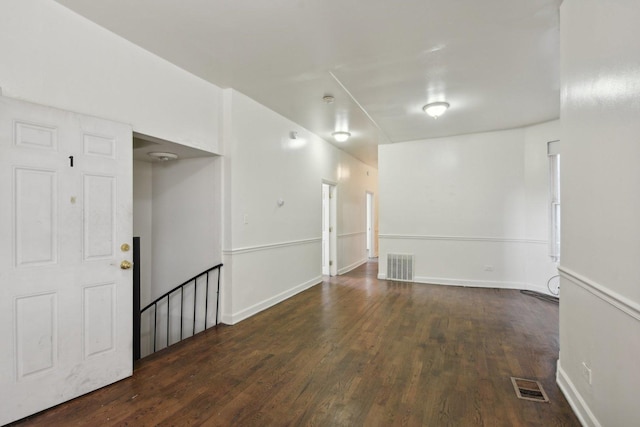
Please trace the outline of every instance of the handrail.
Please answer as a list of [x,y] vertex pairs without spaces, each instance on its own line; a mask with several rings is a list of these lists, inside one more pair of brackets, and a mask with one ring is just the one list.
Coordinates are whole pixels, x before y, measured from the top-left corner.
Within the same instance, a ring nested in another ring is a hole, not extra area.
[[[215,324],[210,326],[218,325],[218,319],[221,269],[224,264],[220,263],[187,280],[160,296],[137,312],[137,324],[141,326],[141,319],[143,314],[152,307],[154,308],[152,334],[153,332],[153,352],[155,352],[157,347],[156,339],[158,327],[158,305],[166,300],[167,307],[166,330],[166,346],[171,346],[171,300],[173,295],[180,291],[180,314],[179,318],[180,324],[180,339],[172,343],[180,342],[184,336],[184,304],[185,300],[184,295],[186,286],[193,284],[193,323],[191,332],[191,336],[196,335],[196,328],[197,312],[202,313],[202,309],[198,310],[197,300],[198,302],[198,279],[206,278],[206,282],[204,308],[204,326],[202,331],[207,329],[207,318],[209,307],[209,274],[214,270],[218,270],[217,283]],[[138,343],[140,343],[140,328],[139,326],[137,332],[138,338]],[[140,358],[140,350],[137,357]],[[162,318],[159,323],[162,325]]]
[[153,305],[158,303],[161,300],[165,298],[170,294],[182,287],[186,285],[203,275],[215,269],[217,269],[223,266],[221,262],[220,264],[210,268],[195,276],[187,280],[161,296],[140,310],[141,313],[145,311]]

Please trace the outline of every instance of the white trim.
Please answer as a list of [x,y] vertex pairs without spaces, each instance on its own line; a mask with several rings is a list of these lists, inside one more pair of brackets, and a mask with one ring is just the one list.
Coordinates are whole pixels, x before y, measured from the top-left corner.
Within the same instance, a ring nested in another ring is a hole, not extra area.
[[[414,278],[414,283],[429,284],[448,286],[457,286],[481,288],[513,289],[518,290],[529,290],[552,296],[546,288],[527,283],[515,282],[493,281],[443,278],[421,277],[419,276]],[[386,274],[378,274],[377,279],[380,280],[387,280]]]
[[560,144],[560,140],[555,140],[547,142],[547,154],[548,156],[560,154],[561,147]]
[[492,237],[470,236],[452,236],[430,235],[420,235],[390,234],[378,234],[379,239],[417,240],[434,240],[457,241],[476,241],[487,242],[510,243],[548,244],[548,240],[526,239]]
[[557,365],[556,378],[556,382],[579,421],[583,426],[594,427],[601,427],[601,425],[584,400],[565,371],[562,368],[560,360],[558,360]]
[[345,274],[366,263],[367,263],[367,258],[363,259],[355,262],[348,266],[342,268],[338,270],[338,275],[340,275]]
[[414,278],[414,282],[419,283],[453,286],[485,288],[516,289],[520,290],[528,288],[527,284],[518,282],[493,281],[479,280],[458,279],[452,278],[426,277],[416,276]]
[[[539,291],[539,288],[533,286],[525,283],[517,282],[493,281],[446,278],[433,277],[415,276],[413,282],[416,283],[452,286],[472,287],[481,288],[515,289],[518,290],[534,290]],[[387,280],[385,274],[378,274],[377,278],[380,280]]]
[[566,279],[623,312],[636,320],[640,321],[640,304],[637,303],[624,296],[619,294],[612,290],[566,267],[560,265],[558,267],[561,277]]
[[318,284],[322,282],[322,276],[316,276],[310,280],[264,300],[242,310],[236,313],[228,314],[229,313],[221,315],[222,323],[233,325],[252,316],[277,304]]
[[546,285],[545,286],[541,286],[529,283],[528,282],[525,286],[524,290],[528,290],[543,294],[557,298],[559,298],[559,296],[551,293]]
[[303,245],[313,243],[322,242],[321,236],[316,238],[303,239],[291,241],[281,242],[270,244],[260,245],[238,248],[231,249],[227,249],[223,250],[223,254],[228,255],[232,255],[260,251],[273,249],[292,246]]
[[348,237],[362,235],[366,235],[366,231],[362,231],[360,232],[356,232],[348,233],[338,234],[338,238]]

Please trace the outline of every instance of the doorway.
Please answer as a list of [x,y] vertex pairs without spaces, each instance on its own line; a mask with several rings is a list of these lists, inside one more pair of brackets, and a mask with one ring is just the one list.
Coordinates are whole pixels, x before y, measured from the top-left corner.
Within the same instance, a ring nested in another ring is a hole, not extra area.
[[[154,137],[134,132],[133,145],[133,230],[139,241],[140,305],[144,307],[177,285],[211,267],[222,258],[217,244],[210,244],[219,241],[221,233],[220,211],[221,197],[221,159],[213,153]],[[141,321],[141,332],[140,348],[142,358],[153,352],[152,318],[144,315]],[[161,328],[155,338],[159,342],[166,342],[166,329]],[[179,313],[180,304],[171,302],[172,312]]]
[[336,255],[336,190],[335,184],[329,183],[323,183],[322,186],[322,275],[334,276],[337,274]]
[[370,259],[375,257],[375,249],[374,245],[375,241],[374,236],[374,194],[370,192],[366,192],[366,243],[367,257]]

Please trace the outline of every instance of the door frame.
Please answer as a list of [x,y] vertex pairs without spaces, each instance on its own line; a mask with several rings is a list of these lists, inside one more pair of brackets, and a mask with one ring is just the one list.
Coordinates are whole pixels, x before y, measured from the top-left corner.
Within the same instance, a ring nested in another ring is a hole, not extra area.
[[366,241],[367,255],[368,259],[375,258],[375,247],[375,194],[371,191],[365,191],[366,203]]
[[[332,181],[323,179],[321,187],[321,199],[324,203],[324,193],[323,189],[326,185],[329,190],[328,202],[329,206],[328,212],[329,216],[328,221],[325,222],[325,211],[322,207],[322,217],[321,228],[324,233],[323,226],[327,222],[330,229],[328,238],[329,258],[330,265],[328,267],[329,276],[336,276],[338,271],[337,266],[337,214],[337,183]],[[323,265],[323,273],[327,270],[325,265]],[[321,266],[322,264],[322,257],[321,259]],[[324,246],[322,250],[324,251]]]

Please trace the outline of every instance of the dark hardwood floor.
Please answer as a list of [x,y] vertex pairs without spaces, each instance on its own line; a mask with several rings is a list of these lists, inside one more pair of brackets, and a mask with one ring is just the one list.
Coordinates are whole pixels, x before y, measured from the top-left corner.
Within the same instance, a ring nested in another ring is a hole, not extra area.
[[[167,425],[274,426],[286,425],[341,426],[580,426],[555,382],[555,369],[558,356],[558,306],[511,290],[452,287],[381,281],[376,279],[377,264],[371,262],[346,275],[326,281],[239,324],[214,328],[138,362],[133,377],[28,418],[15,425],[70,426],[78,425],[117,426]],[[540,380],[550,399],[550,404],[517,400],[509,377],[514,376]]]

